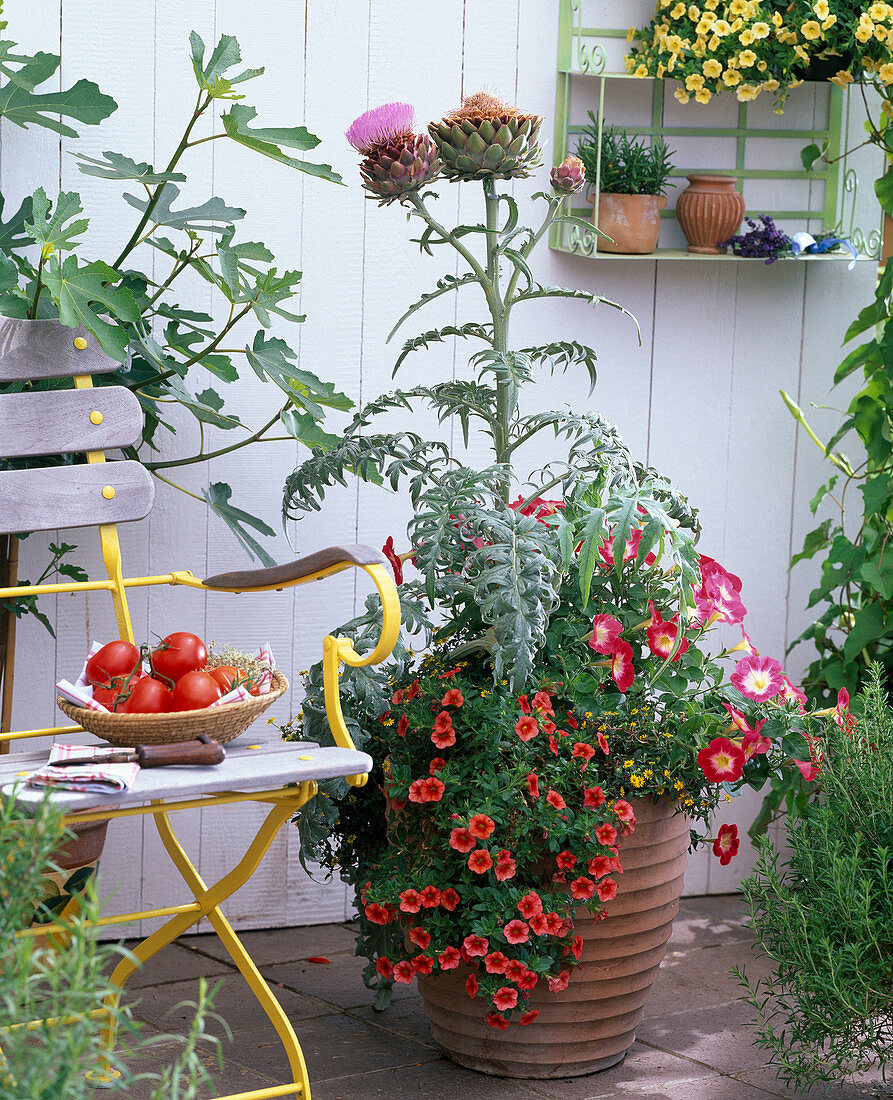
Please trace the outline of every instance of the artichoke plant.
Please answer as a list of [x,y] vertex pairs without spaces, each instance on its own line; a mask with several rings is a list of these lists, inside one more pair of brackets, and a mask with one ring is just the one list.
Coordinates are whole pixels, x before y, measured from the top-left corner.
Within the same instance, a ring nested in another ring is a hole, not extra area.
[[480,92],[465,98],[461,107],[440,120],[429,124],[429,133],[436,144],[443,162],[442,172],[449,180],[457,182],[493,179],[525,178],[543,162],[538,138],[543,116],[526,113],[487,92]]
[[440,171],[440,159],[437,147],[428,136],[413,133],[414,111],[411,105],[403,103],[390,103],[368,112],[356,120],[346,133],[347,140],[364,157],[360,167],[364,189],[383,206],[421,188],[436,178]]

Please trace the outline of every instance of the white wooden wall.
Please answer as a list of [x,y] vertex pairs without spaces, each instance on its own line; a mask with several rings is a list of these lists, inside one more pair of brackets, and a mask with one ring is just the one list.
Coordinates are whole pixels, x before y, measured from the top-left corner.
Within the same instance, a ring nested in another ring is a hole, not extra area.
[[[243,89],[265,126],[305,124],[324,139],[318,157],[335,165],[350,185],[342,188],[307,178],[224,141],[206,144],[188,154],[183,200],[200,202],[214,193],[249,210],[238,236],[267,242],[282,265],[305,271],[298,309],[309,317],[297,338],[303,364],[360,401],[388,390],[395,351],[383,341],[400,309],[444,273],[439,261],[419,257],[399,208],[380,209],[364,199],[344,129],[364,109],[395,99],[412,101],[422,122],[458,104],[462,95],[486,86],[547,117],[544,134],[551,135],[557,41],[556,0],[288,0],[180,0],[6,0],[7,36],[28,49],[61,52],[63,87],[86,76],[119,102],[119,110],[99,128],[84,127],[79,148],[91,154],[111,148],[162,167],[186,122],[195,94],[186,38],[193,28],[211,45],[222,32],[238,37],[246,65],[267,65],[266,75]],[[616,423],[639,456],[668,473],[702,510],[703,549],[743,577],[750,633],[764,653],[779,656],[809,619],[804,609],[813,576],[805,565],[789,576],[786,563],[812,521],[806,505],[824,474],[819,452],[798,434],[776,391],[784,387],[803,403],[826,402],[842,333],[873,291],[874,265],[739,264],[584,260],[543,250],[536,269],[539,280],[598,291],[628,306],[642,325],[641,347],[626,317],[575,303],[534,303],[515,323],[520,346],[553,338],[582,339],[600,352],[599,384],[591,398],[580,376],[547,380],[532,399],[542,407],[594,408]],[[283,669],[304,669],[319,655],[321,637],[362,605],[364,583],[340,577],[316,588],[247,599],[154,588],[133,597],[136,634],[186,629],[248,649],[269,639]],[[0,178],[8,215],[35,186],[79,190],[92,221],[86,255],[112,259],[134,222],[116,184],[79,175],[66,142],[42,130],[21,131],[3,122]],[[15,724],[25,728],[57,722],[49,680],[78,671],[88,642],[113,636],[112,619],[100,595],[83,600],[64,596],[44,601],[59,630],[56,643],[34,622],[20,629]],[[128,569],[137,573],[187,567],[202,576],[248,562],[226,529],[191,499],[161,484],[152,518],[122,531]],[[284,830],[262,870],[230,906],[237,926],[258,927],[341,920],[351,913],[341,884],[316,885],[299,868],[294,830]],[[380,546],[389,534],[402,543],[408,502],[366,486],[331,493],[326,510],[290,530],[299,553],[354,538]],[[166,859],[150,825],[133,820],[112,825],[101,879],[119,912],[169,901]],[[235,502],[257,509],[277,528],[282,483],[300,455],[290,443],[277,443],[171,473],[192,492],[218,478],[233,484]],[[234,860],[236,825],[259,820],[260,809],[234,807],[179,817],[182,834],[209,879]],[[689,893],[728,892],[750,866],[749,851],[725,868],[705,852],[690,861]],[[227,406],[255,426],[270,416],[279,397],[246,369],[245,379],[226,393]],[[402,384],[465,369],[461,350],[442,348],[406,365]],[[442,185],[442,218],[480,218],[478,188]],[[650,0],[604,1],[615,25],[647,18]],[[221,302],[197,279],[181,288],[181,302],[219,312]],[[40,568],[47,538],[34,536],[23,545],[23,577]],[[71,532],[78,559],[96,573],[102,567],[91,537]],[[746,829],[759,799],[741,798],[724,818]],[[460,315],[446,299],[420,321],[428,327]],[[188,424],[165,451],[183,455],[197,442]],[[513,188],[519,200],[544,187],[544,173]],[[280,561],[294,555],[282,534],[271,550]],[[300,704],[295,694],[273,709],[280,720]],[[837,421],[837,413],[814,414],[820,433]],[[800,649],[787,664],[795,676],[809,659]]]

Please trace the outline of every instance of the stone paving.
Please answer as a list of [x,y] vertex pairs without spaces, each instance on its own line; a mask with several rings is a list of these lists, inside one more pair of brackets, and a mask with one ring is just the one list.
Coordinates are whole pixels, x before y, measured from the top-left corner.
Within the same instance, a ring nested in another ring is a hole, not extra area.
[[[684,899],[665,960],[634,1045],[623,1064],[599,1074],[548,1081],[503,1080],[468,1071],[444,1059],[431,1039],[416,988],[398,986],[390,1009],[375,1013],[360,976],[364,961],[354,955],[354,935],[349,923],[244,933],[241,937],[293,1021],[309,1066],[313,1100],[364,1100],[414,1097],[423,1100],[600,1100],[604,1098],[647,1097],[656,1100],[766,1100],[771,1097],[847,1100],[893,1097],[893,1084],[883,1087],[876,1076],[831,1090],[789,1091],[765,1065],[766,1053],[751,1045],[747,1011],[730,968],[744,965],[753,979],[765,973],[766,962],[755,955],[737,895]],[[214,1008],[228,1023],[233,1038],[222,1040],[223,1071],[208,1047],[207,1065],[213,1068],[217,1097],[291,1080],[278,1038],[213,935],[183,937],[139,972],[129,986],[135,1016],[149,1025],[145,1031],[185,1031],[190,1011],[179,1003],[195,997],[195,979],[223,980]],[[132,1100],[144,1100],[139,1083],[131,1090]],[[330,963],[310,963],[307,956],[326,956]]]

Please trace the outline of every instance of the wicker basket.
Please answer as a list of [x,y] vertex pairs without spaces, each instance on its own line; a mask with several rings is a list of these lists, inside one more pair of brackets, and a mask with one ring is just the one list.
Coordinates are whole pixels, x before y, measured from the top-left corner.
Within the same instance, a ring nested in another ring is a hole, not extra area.
[[57,705],[71,719],[96,736],[114,745],[127,747],[146,744],[165,744],[192,740],[200,734],[207,734],[221,743],[228,743],[240,735],[277,699],[288,689],[288,680],[278,671],[274,671],[271,692],[247,700],[206,709],[158,714],[122,714],[98,712],[72,704],[57,696]]

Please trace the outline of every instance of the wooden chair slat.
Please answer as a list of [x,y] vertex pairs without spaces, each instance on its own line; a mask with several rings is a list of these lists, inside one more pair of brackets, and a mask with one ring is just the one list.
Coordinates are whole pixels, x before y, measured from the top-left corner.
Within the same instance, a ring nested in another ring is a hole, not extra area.
[[[0,318],[0,382],[11,382],[107,373],[119,368],[120,364],[103,352],[94,337],[82,327],[70,328],[63,326],[55,319],[26,320],[14,318]],[[80,350],[75,344],[76,339],[87,343]]]
[[128,446],[140,440],[143,424],[143,413],[138,399],[126,388],[114,386],[91,389],[30,392],[0,395],[0,457],[20,457],[104,449]]
[[[86,465],[47,467],[0,472],[0,533],[13,533],[131,521],[144,518],[151,509],[154,497],[154,484],[150,473],[137,461],[122,461]],[[102,494],[106,486],[114,488],[114,494],[109,500]]]

